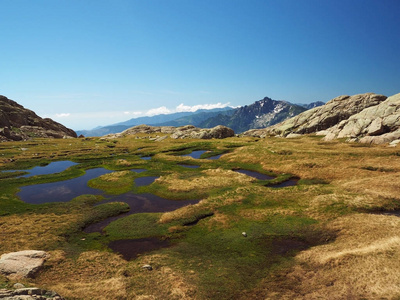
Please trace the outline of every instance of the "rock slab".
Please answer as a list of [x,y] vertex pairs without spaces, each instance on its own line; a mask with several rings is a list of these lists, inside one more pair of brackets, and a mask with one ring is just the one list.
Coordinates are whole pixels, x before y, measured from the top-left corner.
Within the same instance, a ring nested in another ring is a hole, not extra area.
[[45,251],[33,250],[26,250],[22,251],[3,254],[0,258],[0,273],[6,276],[15,278],[34,277],[37,272],[42,268],[46,260],[49,256]]
[[0,299],[3,300],[65,300],[59,295],[53,291],[48,291],[37,288],[19,288],[21,289],[12,290],[4,289],[0,289]]

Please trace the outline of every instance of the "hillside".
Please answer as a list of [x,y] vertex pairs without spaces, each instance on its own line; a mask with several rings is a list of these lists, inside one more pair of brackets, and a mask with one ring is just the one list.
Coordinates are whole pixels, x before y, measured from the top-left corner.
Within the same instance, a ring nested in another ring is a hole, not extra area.
[[257,101],[250,105],[243,106],[235,109],[232,115],[219,115],[204,121],[198,126],[208,128],[219,125],[223,125],[233,129],[236,133],[240,133],[250,129],[263,128],[273,125],[296,115],[306,110],[306,108],[284,101],[271,100],[273,99],[266,97],[264,99]]
[[72,137],[77,137],[76,133],[71,129],[67,128],[61,124],[54,121],[48,118],[44,119],[38,116],[32,111],[23,107],[16,102],[4,96],[0,96],[0,141],[11,141],[26,140],[35,137],[55,138]]

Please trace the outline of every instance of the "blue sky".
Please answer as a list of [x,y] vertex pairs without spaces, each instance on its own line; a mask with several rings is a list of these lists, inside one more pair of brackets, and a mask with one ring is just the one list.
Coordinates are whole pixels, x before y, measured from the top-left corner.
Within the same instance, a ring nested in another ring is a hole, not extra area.
[[0,93],[45,117],[50,117],[76,130],[111,124],[144,115],[189,110],[200,107],[236,106],[250,104],[266,96],[295,103],[308,103],[316,101],[327,101],[339,95],[373,92],[389,96],[399,92],[400,72],[400,0],[128,0],[0,0],[0,35],[2,39],[0,66]]

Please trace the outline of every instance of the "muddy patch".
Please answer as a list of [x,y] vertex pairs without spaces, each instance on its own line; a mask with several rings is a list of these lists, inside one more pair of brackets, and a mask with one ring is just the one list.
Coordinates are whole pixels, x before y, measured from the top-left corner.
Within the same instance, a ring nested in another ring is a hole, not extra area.
[[163,248],[171,246],[168,240],[163,240],[156,238],[144,238],[142,239],[130,239],[118,240],[110,242],[108,246],[111,249],[115,252],[121,254],[125,260],[131,260],[135,258],[144,253],[146,253]]

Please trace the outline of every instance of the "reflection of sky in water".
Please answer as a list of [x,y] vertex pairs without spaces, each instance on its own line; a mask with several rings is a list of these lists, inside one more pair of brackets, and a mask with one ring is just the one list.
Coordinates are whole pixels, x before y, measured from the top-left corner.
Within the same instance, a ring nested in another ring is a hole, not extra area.
[[100,190],[88,187],[87,182],[92,179],[105,174],[113,172],[102,168],[97,168],[95,169],[91,169],[86,171],[85,175],[72,179],[64,181],[51,183],[33,185],[21,187],[21,191],[17,195],[25,202],[32,204],[40,204],[50,202],[66,202],[78,196],[85,194],[100,194],[104,193]]
[[103,228],[115,220],[125,216],[137,213],[147,213],[161,212],[172,211],[178,208],[191,204],[195,204],[199,202],[199,199],[193,200],[171,200],[160,197],[150,193],[136,194],[130,192],[120,195],[114,196],[99,203],[100,204],[108,203],[113,202],[124,202],[128,204],[130,208],[128,212],[117,216],[111,217],[97,223],[92,224],[85,228],[85,233],[97,232],[101,232]]
[[21,170],[14,170],[7,171],[5,172],[10,172],[21,171],[28,172],[30,173],[19,177],[29,177],[39,175],[45,175],[57,173],[61,172],[72,166],[76,165],[78,164],[71,161],[56,161],[58,162],[53,162],[45,166],[38,166],[31,169]]
[[144,177],[140,177],[135,179],[134,181],[136,186],[144,186],[152,184],[159,176],[148,176]]
[[181,156],[184,157],[191,157],[195,159],[199,159],[202,154],[208,151],[204,150],[196,150],[198,151],[194,151],[189,154],[183,155]]

